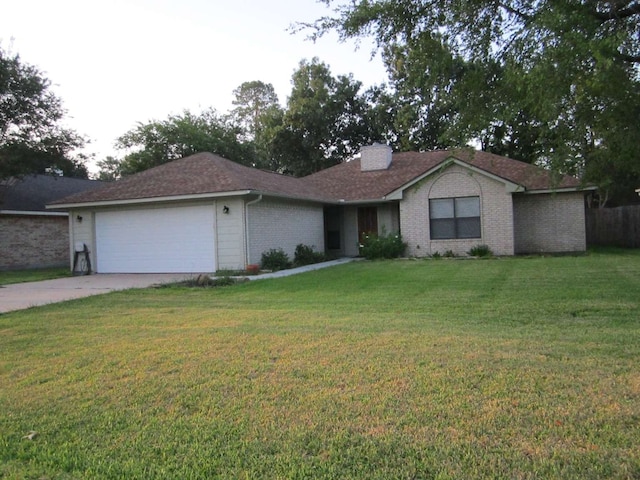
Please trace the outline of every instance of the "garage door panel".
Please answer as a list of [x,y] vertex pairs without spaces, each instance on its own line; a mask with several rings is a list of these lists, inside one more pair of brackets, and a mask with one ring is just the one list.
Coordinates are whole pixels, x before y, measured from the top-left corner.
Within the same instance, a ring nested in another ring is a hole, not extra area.
[[213,207],[209,205],[200,206],[97,212],[96,217],[97,271],[104,273],[179,273],[210,272],[215,271],[214,252],[214,242],[215,238],[213,214]]

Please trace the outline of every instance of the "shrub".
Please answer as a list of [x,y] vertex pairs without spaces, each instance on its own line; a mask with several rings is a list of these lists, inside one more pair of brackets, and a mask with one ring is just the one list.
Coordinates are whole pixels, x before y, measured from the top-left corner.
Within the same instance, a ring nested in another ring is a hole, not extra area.
[[363,241],[360,245],[360,254],[368,259],[391,258],[396,258],[402,255],[406,248],[407,244],[403,242],[400,234],[383,235],[384,233],[380,236],[369,234],[364,237]]
[[445,251],[444,256],[446,258],[455,258],[457,256],[451,249]]
[[261,261],[261,265],[263,269],[275,271],[290,268],[291,262],[287,254],[281,249],[271,249],[262,253]]
[[473,247],[467,252],[469,256],[480,257],[489,257],[493,256],[493,252],[491,250],[487,245],[482,244]]
[[434,259],[441,259],[442,257],[442,255],[437,251],[435,252],[430,256]]
[[301,266],[313,264],[322,262],[326,260],[324,253],[314,251],[313,247],[302,244],[298,244],[295,249],[294,262],[294,266]]

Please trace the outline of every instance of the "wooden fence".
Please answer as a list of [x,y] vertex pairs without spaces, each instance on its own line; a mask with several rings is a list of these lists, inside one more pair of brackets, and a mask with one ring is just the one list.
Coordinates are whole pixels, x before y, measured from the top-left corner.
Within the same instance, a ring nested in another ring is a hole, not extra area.
[[586,215],[587,245],[615,246],[633,248],[640,248],[640,205],[632,205],[613,208],[593,209],[587,209]]

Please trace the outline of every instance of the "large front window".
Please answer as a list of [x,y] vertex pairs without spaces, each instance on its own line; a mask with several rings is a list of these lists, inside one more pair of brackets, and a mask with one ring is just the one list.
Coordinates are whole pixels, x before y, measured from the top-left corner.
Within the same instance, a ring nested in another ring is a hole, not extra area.
[[458,239],[481,238],[480,213],[480,202],[479,197],[459,197],[457,198],[433,199],[429,200],[430,220],[430,236],[432,240],[443,239]]

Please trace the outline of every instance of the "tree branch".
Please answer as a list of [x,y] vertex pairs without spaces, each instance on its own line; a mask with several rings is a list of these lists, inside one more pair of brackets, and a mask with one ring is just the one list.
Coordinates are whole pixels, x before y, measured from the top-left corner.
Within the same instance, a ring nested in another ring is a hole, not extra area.
[[498,5],[499,6],[508,12],[522,19],[527,20],[527,21],[532,19],[532,16],[531,16],[520,11],[505,3],[505,2],[500,1],[499,0]]
[[640,63],[640,55],[631,55],[618,52],[617,52],[616,56],[622,60],[626,62],[635,63]]
[[592,11],[592,15],[598,19],[604,22],[605,21],[617,19],[622,19],[634,16],[640,14],[640,2],[634,2],[624,8],[615,7],[610,9],[606,12]]

